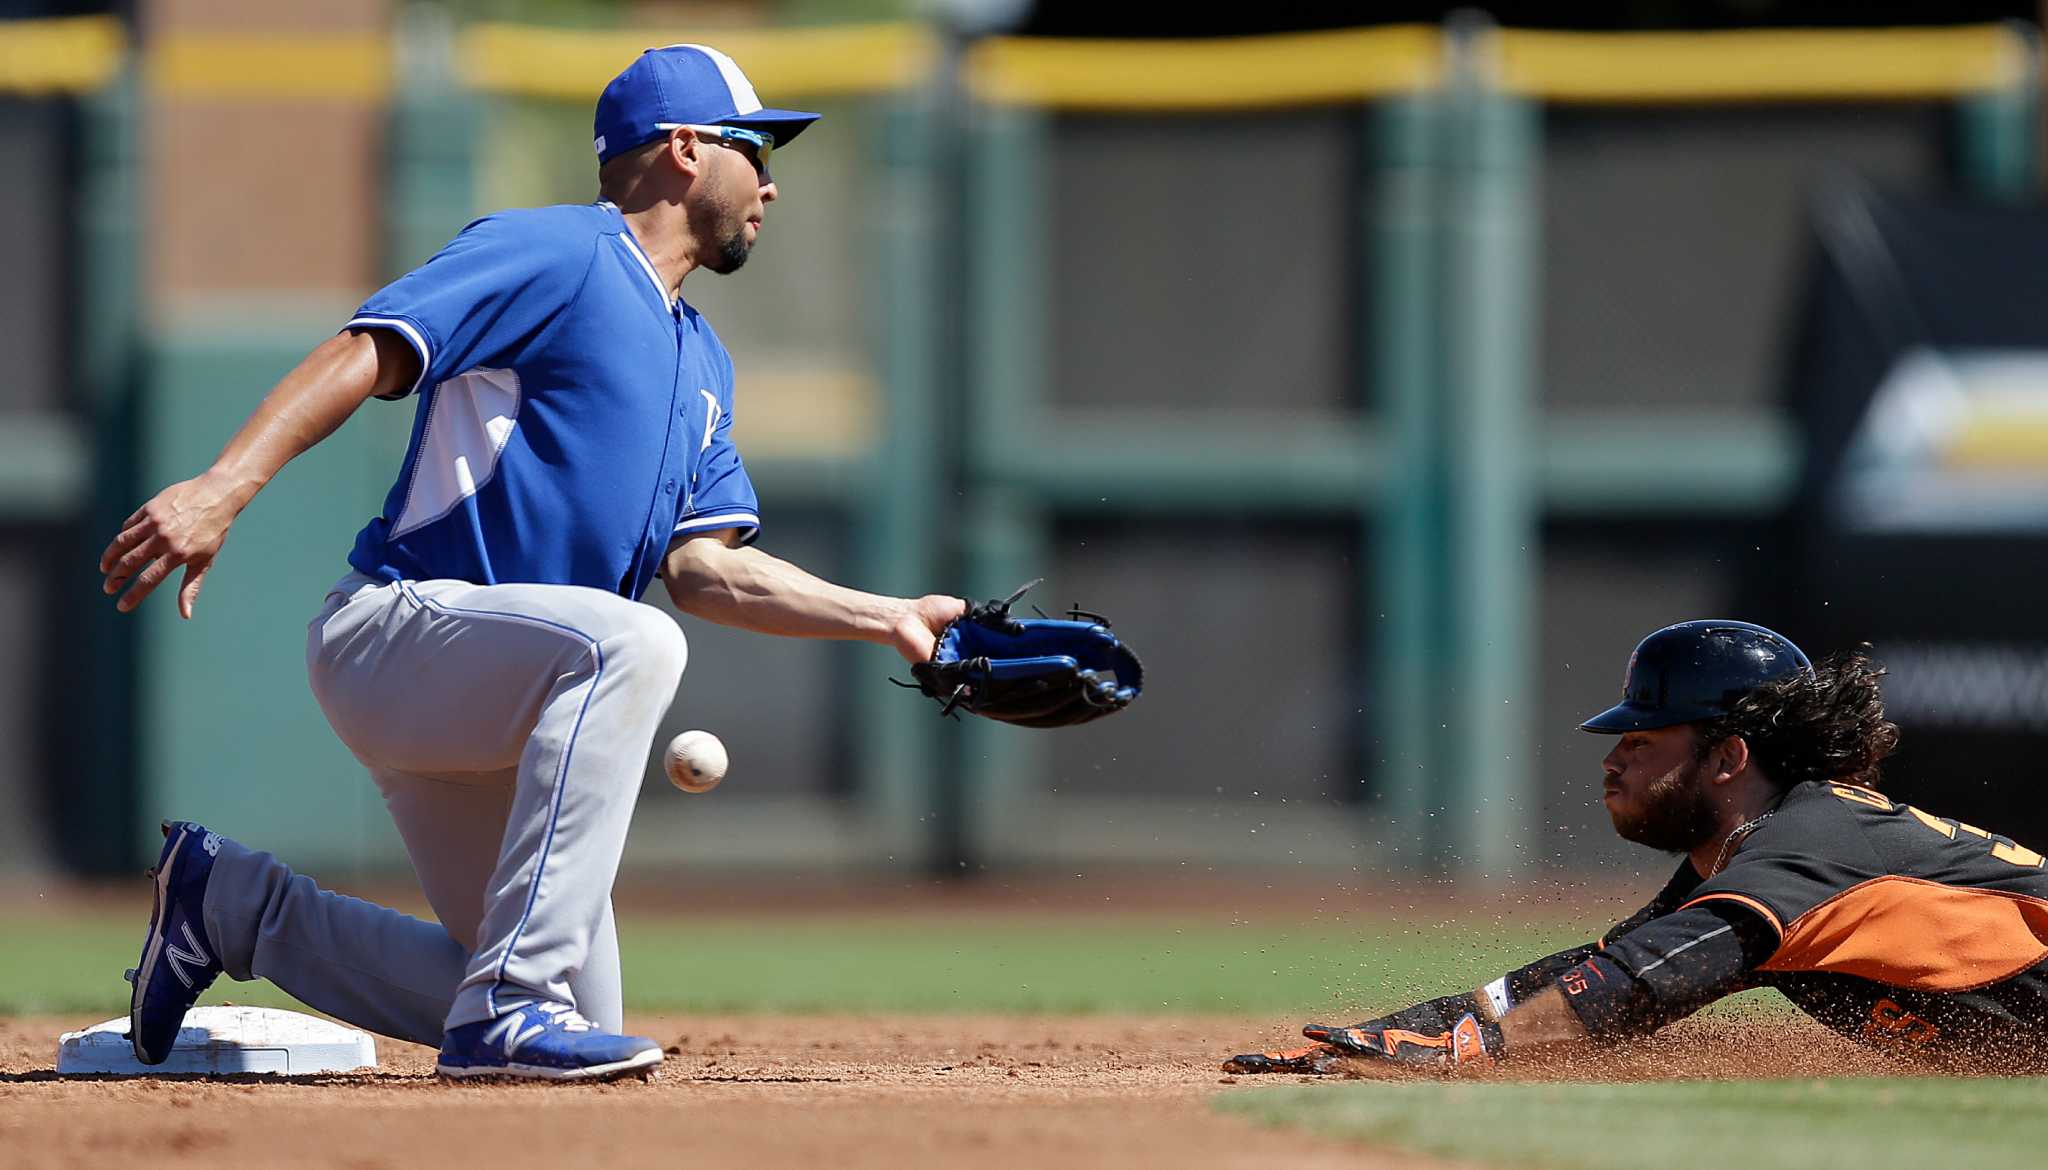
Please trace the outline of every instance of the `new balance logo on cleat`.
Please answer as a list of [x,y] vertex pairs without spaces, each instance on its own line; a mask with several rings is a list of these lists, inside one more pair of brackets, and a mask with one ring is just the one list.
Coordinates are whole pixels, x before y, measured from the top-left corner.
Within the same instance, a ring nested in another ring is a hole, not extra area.
[[204,835],[201,844],[203,850],[210,856],[217,856],[221,843],[221,837],[217,832],[207,831]]
[[173,973],[186,988],[195,988],[195,980],[187,970],[188,966],[205,974],[212,961],[204,947],[195,935],[189,921],[179,923],[179,929],[190,949],[182,948],[174,942],[167,942],[162,953]]
[[517,1030],[524,1016],[516,1012],[499,1019],[483,1035],[485,1042],[499,1046],[507,1058],[514,1056],[526,1043],[547,1030],[544,1024],[536,1023],[522,1030]]
[[494,1019],[458,1025],[447,1030],[437,1064],[439,1074],[450,1077],[514,1077],[555,1080],[605,1080],[632,1073],[649,1073],[662,1062],[662,1048],[652,1040],[607,1032],[580,1015],[568,1004],[542,1002],[524,1005]]

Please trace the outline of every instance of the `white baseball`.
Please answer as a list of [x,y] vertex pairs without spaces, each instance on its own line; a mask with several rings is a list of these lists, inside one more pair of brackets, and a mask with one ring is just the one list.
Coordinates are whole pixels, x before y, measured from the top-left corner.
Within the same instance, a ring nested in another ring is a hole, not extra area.
[[717,786],[725,776],[729,763],[727,749],[715,734],[701,730],[690,730],[679,734],[670,741],[665,754],[664,763],[666,774],[676,788],[689,793],[704,793]]

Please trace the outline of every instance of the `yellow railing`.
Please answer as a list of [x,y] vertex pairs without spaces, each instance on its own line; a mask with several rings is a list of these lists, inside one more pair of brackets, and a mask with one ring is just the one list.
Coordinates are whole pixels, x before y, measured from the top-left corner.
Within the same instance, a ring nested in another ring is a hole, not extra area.
[[125,34],[121,23],[113,17],[85,17],[0,23],[0,93],[30,94],[94,92],[107,84],[121,68],[125,52]]
[[154,41],[145,57],[145,76],[153,91],[202,98],[258,97],[283,100],[304,99],[367,103],[384,102],[392,85],[392,47],[389,37],[355,34],[328,36],[176,33]]
[[[1934,29],[1800,30],[1697,33],[1570,33],[1508,29],[1481,41],[1478,66],[1509,92],[1549,102],[1639,104],[1942,99],[2008,88],[2028,79],[2036,52],[2031,37],[2014,26],[1981,25]],[[976,99],[995,104],[1103,111],[1212,111],[1357,102],[1442,84],[1445,36],[1436,26],[1396,25],[1345,31],[1206,40],[1131,41],[994,38],[973,44],[964,65],[966,86]],[[196,96],[382,102],[394,86],[392,41],[384,36],[183,32],[163,36],[146,47],[143,74],[156,92]],[[744,64],[760,91],[777,101],[896,92],[924,83],[939,57],[936,37],[923,25],[901,23],[801,29],[719,31],[707,36]],[[659,34],[634,30],[575,30],[481,22],[459,31],[457,50],[462,83],[483,93],[585,102]],[[124,29],[113,17],[0,22],[0,93],[91,92],[121,71],[129,51]]]
[[2026,34],[2010,26],[1982,25],[1940,29],[1759,30],[1695,33],[1567,33],[1504,29],[1498,36],[1498,81],[1509,91],[1548,101],[1574,103],[1681,103],[1939,99],[2005,88],[2026,78],[2031,50]]
[[992,103],[1070,109],[1142,111],[1221,110],[1354,102],[1435,85],[1442,58],[1439,30],[1432,26],[1401,25],[1349,31],[1207,40],[1133,41],[996,38],[976,44],[968,57],[967,83],[974,96]]

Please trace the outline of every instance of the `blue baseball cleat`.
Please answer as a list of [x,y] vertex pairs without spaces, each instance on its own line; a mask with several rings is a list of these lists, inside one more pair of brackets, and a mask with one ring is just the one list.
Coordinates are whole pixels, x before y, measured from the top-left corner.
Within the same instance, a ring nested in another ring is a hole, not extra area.
[[153,912],[138,967],[128,974],[132,983],[129,1033],[135,1057],[145,1065],[160,1064],[169,1056],[186,1013],[223,969],[207,938],[202,918],[204,894],[221,837],[192,822],[163,822],[166,840],[155,868],[149,872],[155,883]]
[[652,1040],[606,1032],[563,1003],[530,1003],[490,1020],[457,1026],[446,1033],[437,1064],[437,1072],[446,1077],[510,1077],[553,1080],[606,1080],[654,1068],[664,1059],[661,1047]]

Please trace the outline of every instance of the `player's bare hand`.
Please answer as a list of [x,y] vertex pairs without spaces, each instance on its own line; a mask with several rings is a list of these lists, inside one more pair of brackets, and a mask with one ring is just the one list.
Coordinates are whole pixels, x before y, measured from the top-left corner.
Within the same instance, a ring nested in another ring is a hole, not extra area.
[[915,664],[930,661],[935,650],[938,636],[952,622],[963,615],[969,606],[962,598],[939,595],[928,595],[907,602],[908,609],[892,629],[891,643],[908,662]]
[[123,613],[132,611],[177,569],[185,569],[178,593],[180,615],[189,619],[203,582],[243,502],[229,487],[208,474],[167,487],[130,516],[100,558],[99,569],[105,574],[104,593],[121,596],[116,608]]

